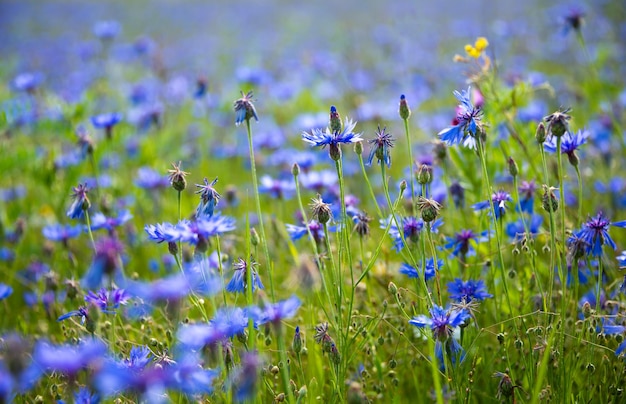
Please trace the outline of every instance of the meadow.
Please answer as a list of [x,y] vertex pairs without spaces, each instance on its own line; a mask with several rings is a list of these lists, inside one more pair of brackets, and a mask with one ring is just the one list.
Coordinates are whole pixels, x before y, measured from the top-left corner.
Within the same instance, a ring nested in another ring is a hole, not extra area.
[[262,403],[551,402],[626,403],[626,178],[623,165],[626,160],[626,8],[618,1],[600,1],[577,5],[503,2],[494,7],[446,2],[440,7],[411,4],[312,3],[300,5],[277,0],[263,4],[182,2],[4,2],[0,7],[3,58],[0,62],[0,354],[0,403],[150,403],[223,402]]

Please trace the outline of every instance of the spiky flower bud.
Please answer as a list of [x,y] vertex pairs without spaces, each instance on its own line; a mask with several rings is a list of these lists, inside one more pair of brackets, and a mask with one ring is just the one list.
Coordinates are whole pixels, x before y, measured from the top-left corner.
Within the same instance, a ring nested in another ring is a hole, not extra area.
[[340,116],[335,106],[333,104],[330,108],[330,112],[329,127],[332,133],[336,133],[341,132],[341,126],[342,128],[341,120]]
[[432,167],[426,164],[422,164],[418,169],[417,174],[417,179],[418,183],[423,185],[431,183],[433,178],[432,177]]
[[509,156],[508,160],[507,160],[509,172],[513,178],[516,178],[517,177],[519,173],[519,169],[517,164],[514,159],[510,156]]
[[438,202],[432,199],[428,199],[420,196],[417,202],[417,206],[421,213],[421,216],[425,223],[429,223],[433,221],[438,217],[441,206]]
[[562,110],[564,111],[559,110],[545,117],[544,120],[548,123],[547,132],[553,136],[560,137],[564,135],[568,130],[568,122],[572,117],[566,113],[570,111],[569,107],[568,109]]
[[321,195],[318,194],[317,197],[312,199],[310,206],[313,217],[320,223],[324,224],[328,222],[332,217],[332,211],[329,204],[323,202]]
[[168,170],[169,176],[169,180],[171,185],[175,190],[181,192],[187,187],[186,176],[190,173],[180,170],[181,162],[179,161],[178,165],[172,163],[173,169]]
[[536,141],[540,144],[543,144],[545,141],[547,136],[546,134],[546,130],[545,126],[543,122],[540,122],[536,130],[535,137]]
[[512,380],[508,374],[499,372],[497,372],[492,376],[501,378],[498,385],[497,394],[497,398],[500,399],[505,398],[503,399],[507,400],[513,396],[515,387],[513,384]]
[[543,186],[544,192],[542,198],[542,206],[546,211],[551,212],[556,212],[559,206],[559,202],[554,192],[557,188],[552,187],[548,187],[545,183]]
[[404,94],[403,93],[400,97],[399,112],[400,117],[404,120],[408,120],[411,114],[411,111],[407,102]]

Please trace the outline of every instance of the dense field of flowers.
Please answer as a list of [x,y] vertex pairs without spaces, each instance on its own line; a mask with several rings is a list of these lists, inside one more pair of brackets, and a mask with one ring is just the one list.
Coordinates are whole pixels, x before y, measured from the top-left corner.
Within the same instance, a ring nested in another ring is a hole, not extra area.
[[[294,6],[275,1],[267,6],[213,5],[208,27],[165,1],[154,14],[185,34],[143,33],[138,12],[114,19],[98,5],[92,14],[61,1],[55,15],[47,5],[8,2],[0,7],[6,57],[0,63],[0,383],[0,403],[326,402],[615,402],[626,401],[626,175],[623,166],[626,155],[626,11],[619,1],[600,1],[585,7],[557,6],[490,11],[479,24],[456,20],[438,27],[413,6],[364,7],[354,11],[354,25],[337,23],[352,13],[347,5]],[[44,27],[43,15],[63,21],[65,11],[69,22]],[[325,33],[324,13],[333,13]],[[375,27],[358,23],[380,19]]]

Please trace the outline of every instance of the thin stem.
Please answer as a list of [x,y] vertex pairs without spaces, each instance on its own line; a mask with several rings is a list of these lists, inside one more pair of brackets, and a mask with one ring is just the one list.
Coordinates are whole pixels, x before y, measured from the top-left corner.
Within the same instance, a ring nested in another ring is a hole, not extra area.
[[91,227],[90,218],[89,213],[87,209],[84,210],[85,215],[88,233],[90,238],[93,249],[96,251],[96,246],[93,235]]
[[380,218],[383,218],[383,214],[381,209],[376,198],[373,188],[369,180],[365,167],[363,159],[361,154],[357,154],[361,169],[372,199],[375,205],[378,214]]
[[578,165],[574,166],[577,175],[578,189],[578,218],[581,224],[583,221],[583,187],[581,175]]
[[[409,159],[409,175],[411,192],[412,210],[413,215],[415,215],[415,193],[413,176],[413,168],[414,162],[412,154],[412,146],[410,136],[409,124],[408,119],[403,119],[407,144]],[[423,196],[426,197],[426,195]]]
[[259,225],[261,242],[265,256],[270,284],[270,290],[272,301],[275,301],[272,268],[263,222],[263,218],[260,201],[256,168],[250,121],[248,118],[246,122],[250,158],[255,201],[256,211]]

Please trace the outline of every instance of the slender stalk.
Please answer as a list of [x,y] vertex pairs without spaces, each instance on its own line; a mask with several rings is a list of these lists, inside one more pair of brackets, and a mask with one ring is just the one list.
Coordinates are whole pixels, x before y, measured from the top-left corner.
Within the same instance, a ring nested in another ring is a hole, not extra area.
[[409,167],[410,183],[412,206],[412,212],[414,216],[416,212],[416,208],[415,194],[414,183],[413,176],[414,178],[413,169],[414,162],[412,154],[412,146],[410,136],[409,124],[408,119],[403,119],[407,144],[409,159]]
[[361,169],[368,188],[369,189],[372,200],[374,203],[378,214],[380,218],[383,218],[383,214],[381,209],[376,198],[373,188],[369,180],[365,167],[363,159],[361,154],[357,154]]
[[96,246],[91,227],[90,218],[89,213],[87,209],[84,210],[86,220],[87,228],[91,243],[94,250],[95,252],[96,250]]
[[283,388],[287,397],[287,403],[293,403],[294,401],[293,393],[289,383],[290,378],[288,360],[286,352],[286,346],[284,337],[282,324],[278,323],[275,328],[276,329],[278,349],[279,353],[279,357],[282,364],[281,374],[282,378]]
[[258,218],[261,242],[265,257],[268,270],[268,275],[270,283],[270,290],[272,301],[275,301],[273,278],[273,271],[270,259],[270,256],[263,222],[263,218],[260,201],[256,168],[250,121],[250,119],[246,119],[246,124],[249,147],[249,151],[251,166],[253,184],[256,209],[256,213]]
[[581,224],[583,221],[583,187],[581,175],[578,165],[577,166],[576,164],[575,169],[577,175],[578,189],[578,218]]

